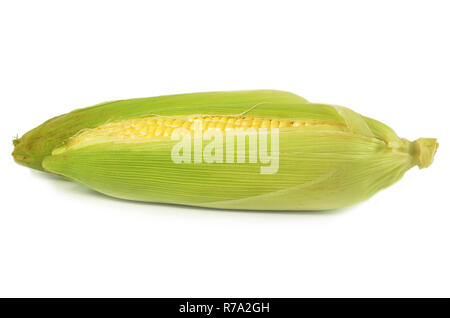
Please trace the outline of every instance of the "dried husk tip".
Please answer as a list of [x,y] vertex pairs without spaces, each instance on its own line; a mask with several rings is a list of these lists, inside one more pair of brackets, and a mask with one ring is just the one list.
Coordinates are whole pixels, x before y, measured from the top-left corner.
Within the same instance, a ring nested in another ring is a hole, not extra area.
[[417,160],[417,164],[420,169],[429,167],[433,163],[434,157],[439,145],[436,138],[420,138],[414,141],[414,146],[413,150],[414,152],[414,156]]

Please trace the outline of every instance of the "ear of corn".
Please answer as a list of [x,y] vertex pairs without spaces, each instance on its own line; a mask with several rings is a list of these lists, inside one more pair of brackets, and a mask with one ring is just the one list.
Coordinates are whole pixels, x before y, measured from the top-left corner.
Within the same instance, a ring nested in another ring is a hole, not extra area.
[[[118,109],[113,121],[101,104],[81,111],[103,118],[90,119],[88,124],[77,123],[77,127],[46,148],[46,153],[39,154],[44,169],[78,182],[107,195],[130,200],[161,202],[218,208],[272,210],[317,210],[344,207],[366,199],[401,178],[406,171],[416,165],[422,168],[430,165],[438,145],[436,139],[422,138],[414,142],[400,138],[388,126],[343,107],[309,103],[303,99],[291,94],[272,91],[245,92],[251,96],[227,99],[226,95],[179,95],[175,103],[166,107],[162,104],[157,107],[147,101],[145,107],[138,102],[119,106],[127,109],[127,114],[120,117]],[[170,156],[178,141],[172,138],[179,127],[189,131],[197,120],[201,120],[203,133],[212,127],[214,131],[226,132],[228,128],[242,128],[242,134],[252,128],[279,128],[279,144],[277,150],[269,137],[269,148],[275,149],[279,159],[277,172],[272,174],[261,174],[260,165],[252,164],[248,151],[242,163],[213,162],[209,163],[175,163]],[[75,113],[70,113],[62,128],[75,125]],[[34,131],[34,135],[47,128],[45,123]],[[21,146],[23,139],[15,147]]]

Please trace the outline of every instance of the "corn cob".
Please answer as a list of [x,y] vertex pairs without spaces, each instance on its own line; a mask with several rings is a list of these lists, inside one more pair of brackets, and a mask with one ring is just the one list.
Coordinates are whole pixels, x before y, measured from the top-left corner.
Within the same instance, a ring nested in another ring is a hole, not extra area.
[[[13,155],[16,161],[29,167],[54,173],[78,182],[107,195],[130,200],[172,203],[217,208],[261,210],[320,210],[344,207],[366,199],[400,179],[406,171],[416,165],[423,169],[431,164],[438,145],[436,139],[421,138],[413,142],[398,137],[392,129],[377,121],[360,115],[345,107],[310,103],[296,95],[278,91],[244,91],[237,92],[187,94],[111,102],[75,111],[52,119],[32,130],[16,141]],[[251,141],[258,138],[259,142],[252,153]],[[182,154],[175,160],[173,155]],[[261,160],[257,165],[258,153]],[[219,141],[226,141],[225,147]]]

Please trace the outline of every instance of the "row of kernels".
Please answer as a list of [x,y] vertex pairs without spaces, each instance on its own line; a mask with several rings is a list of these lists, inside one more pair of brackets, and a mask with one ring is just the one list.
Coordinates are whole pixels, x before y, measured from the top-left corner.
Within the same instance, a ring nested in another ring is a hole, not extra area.
[[202,130],[213,129],[217,129],[221,130],[239,128],[244,129],[253,128],[257,129],[262,128],[272,128],[295,127],[315,125],[323,125],[327,123],[321,122],[294,121],[271,119],[257,118],[238,116],[240,117],[220,116],[206,116],[204,117],[196,117],[188,119],[172,118],[148,118],[128,120],[116,123],[110,123],[82,133],[78,137],[85,140],[93,134],[96,136],[106,136],[111,137],[118,136],[128,138],[170,136],[176,128],[184,128],[190,131],[194,129],[194,120],[201,120],[201,126]]

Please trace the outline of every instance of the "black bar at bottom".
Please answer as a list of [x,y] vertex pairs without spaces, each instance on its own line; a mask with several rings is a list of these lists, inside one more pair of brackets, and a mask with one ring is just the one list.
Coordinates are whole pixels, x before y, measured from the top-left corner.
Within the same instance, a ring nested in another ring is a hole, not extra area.
[[278,298],[185,298],[119,299],[110,298],[106,299],[96,298],[86,299],[82,298],[74,299],[61,298],[57,299],[43,298],[45,299],[0,299],[0,305],[4,312],[7,307],[15,314],[31,313],[35,314],[79,315],[112,313],[116,315],[128,315],[135,314],[140,316],[167,315],[198,317],[230,317],[234,315],[257,315],[263,317],[281,317],[293,315],[306,315],[343,314],[370,315],[403,314],[410,312],[428,316],[442,305],[445,313],[450,303],[449,299],[353,299],[349,298],[341,299],[314,299]]

